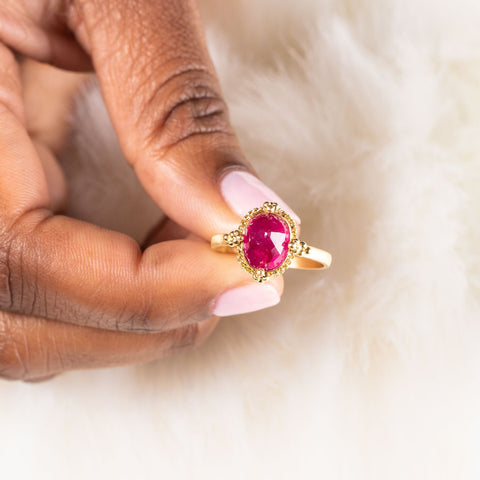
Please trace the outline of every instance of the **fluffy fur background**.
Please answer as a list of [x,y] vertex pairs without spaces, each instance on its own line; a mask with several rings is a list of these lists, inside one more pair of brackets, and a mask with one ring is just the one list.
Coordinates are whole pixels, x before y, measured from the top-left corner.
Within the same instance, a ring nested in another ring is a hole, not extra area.
[[[327,273],[286,272],[286,292],[280,305],[264,312],[223,320],[204,349],[160,362],[123,369],[71,373],[39,385],[0,383],[0,465],[5,479],[204,479],[480,479],[480,156],[480,6],[477,0],[438,1],[362,0],[327,1],[315,0],[211,0],[203,2],[211,46],[239,137],[260,174],[302,217],[302,238],[333,252],[334,265]],[[89,220],[141,237],[161,214],[145,197],[137,197],[138,186],[124,166],[96,89],[91,88],[79,106],[73,146],[65,158],[68,171],[77,177],[72,189],[103,205],[97,217]],[[145,213],[139,223],[115,224],[117,209]],[[103,182],[122,185],[107,201]]]

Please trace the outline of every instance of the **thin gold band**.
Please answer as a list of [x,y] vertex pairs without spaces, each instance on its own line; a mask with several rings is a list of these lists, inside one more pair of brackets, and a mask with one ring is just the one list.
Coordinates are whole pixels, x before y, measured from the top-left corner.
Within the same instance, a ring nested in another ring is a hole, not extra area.
[[[304,244],[302,252],[294,256],[290,265],[289,268],[302,269],[325,269],[330,267],[332,259],[332,257],[330,253],[321,249]],[[216,234],[211,239],[211,248],[216,252],[235,254],[237,247],[228,245],[223,234]]]

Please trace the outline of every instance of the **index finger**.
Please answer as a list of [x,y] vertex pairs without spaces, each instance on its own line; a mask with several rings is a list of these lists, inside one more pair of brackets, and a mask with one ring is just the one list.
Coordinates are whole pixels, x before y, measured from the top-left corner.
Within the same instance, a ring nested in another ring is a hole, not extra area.
[[105,101],[124,153],[148,193],[171,219],[208,241],[212,235],[229,231],[237,225],[240,217],[267,201],[277,202],[298,221],[298,217],[278,196],[258,179],[252,166],[245,158],[230,122],[229,113],[214,66],[210,57],[196,0],[75,0],[77,20],[73,22],[79,37],[90,51]]

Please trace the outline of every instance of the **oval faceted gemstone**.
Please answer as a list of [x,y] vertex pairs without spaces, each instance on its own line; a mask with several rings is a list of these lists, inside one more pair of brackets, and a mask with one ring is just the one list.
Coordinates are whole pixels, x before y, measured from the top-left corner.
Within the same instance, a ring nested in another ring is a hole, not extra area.
[[267,271],[273,270],[279,267],[288,255],[288,247],[290,239],[290,230],[287,222],[281,216],[271,213],[260,213],[251,219],[246,228],[243,241],[243,251],[246,259],[250,266],[257,269],[263,269]]

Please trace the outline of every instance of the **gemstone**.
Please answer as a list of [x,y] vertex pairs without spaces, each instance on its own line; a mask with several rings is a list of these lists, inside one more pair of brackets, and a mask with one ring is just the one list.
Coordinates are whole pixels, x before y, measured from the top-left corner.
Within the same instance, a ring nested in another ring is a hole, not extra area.
[[255,269],[262,269],[269,271],[276,269],[283,263],[288,254],[288,249],[290,238],[290,229],[288,224],[283,218],[276,214],[262,212],[251,219],[246,228],[243,241],[243,251],[248,264]]

